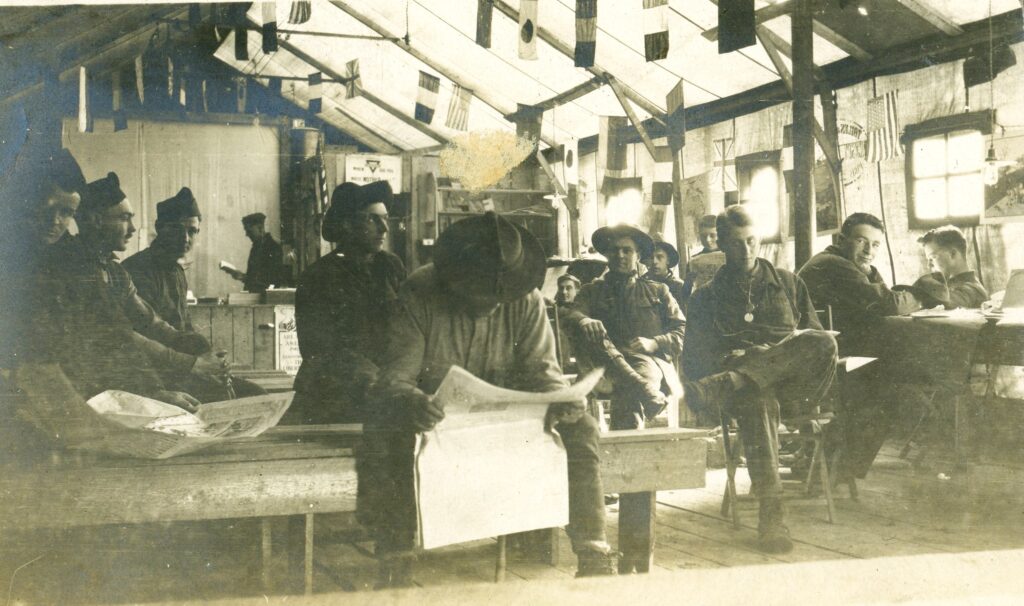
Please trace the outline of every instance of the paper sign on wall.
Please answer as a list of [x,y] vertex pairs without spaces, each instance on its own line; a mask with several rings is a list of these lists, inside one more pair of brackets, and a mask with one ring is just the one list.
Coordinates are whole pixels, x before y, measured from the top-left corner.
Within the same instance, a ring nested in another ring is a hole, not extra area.
[[402,191],[401,173],[402,169],[400,157],[396,156],[368,154],[350,154],[345,157],[345,181],[351,182],[361,185],[382,180],[388,181],[394,193]]
[[276,363],[275,368],[286,372],[291,375],[296,375],[301,364],[302,360],[298,342],[295,319],[295,308],[291,305],[280,305],[274,307],[275,319]]

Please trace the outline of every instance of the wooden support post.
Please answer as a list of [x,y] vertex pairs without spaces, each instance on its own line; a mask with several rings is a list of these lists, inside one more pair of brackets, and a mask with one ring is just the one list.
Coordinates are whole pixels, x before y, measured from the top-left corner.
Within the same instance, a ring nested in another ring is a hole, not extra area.
[[627,116],[630,122],[636,130],[652,159],[656,159],[656,155],[655,146],[652,139],[630,103],[621,84],[615,78],[609,74],[607,78],[608,83]]
[[495,567],[495,582],[499,583],[504,581],[506,576],[507,562],[507,537],[504,535],[498,537],[497,542],[497,553]]
[[313,565],[314,527],[313,513],[288,517],[288,560],[289,576],[292,581],[301,575],[303,592],[306,595],[311,595],[313,586]]
[[793,58],[793,132],[794,166],[793,170],[794,200],[793,208],[795,229],[795,268],[802,267],[811,257],[814,234],[813,182],[814,148],[814,100],[812,7],[811,0],[792,0],[793,10],[791,15]]
[[837,159],[836,163],[829,162],[830,176],[837,205],[838,215],[841,220],[846,215],[845,204],[845,193],[842,183],[841,176],[842,161],[839,157],[837,109],[837,103],[835,91],[824,82],[819,81],[819,95],[823,111],[824,131],[825,142],[818,141],[820,145],[829,145]]
[[266,517],[260,519],[261,531],[261,578],[263,589],[269,593],[274,591],[272,557],[272,518]]
[[618,549],[623,554],[619,564],[619,574],[640,573],[648,573],[652,564],[655,542],[655,492],[620,494],[619,535]]
[[686,215],[684,205],[682,184],[685,174],[682,158],[683,151],[681,147],[677,150],[672,150],[672,169],[673,195],[672,208],[676,232],[676,246],[680,256],[680,271],[683,271],[690,258],[689,247],[686,237],[685,226]]

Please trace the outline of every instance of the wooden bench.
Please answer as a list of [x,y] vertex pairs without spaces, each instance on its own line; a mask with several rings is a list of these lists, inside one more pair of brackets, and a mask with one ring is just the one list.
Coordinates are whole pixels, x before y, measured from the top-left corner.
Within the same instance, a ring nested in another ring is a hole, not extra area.
[[[305,593],[313,592],[313,515],[356,511],[356,473],[353,448],[360,435],[359,425],[279,426],[256,438],[234,441],[192,454],[159,461],[96,456],[85,453],[65,452],[30,466],[6,465],[0,472],[0,537],[15,530],[245,518],[261,518],[264,585],[271,585],[271,522],[276,517],[289,516],[290,547],[303,546],[289,551],[291,571],[302,571]],[[637,571],[649,569],[654,547],[654,490],[703,487],[706,450],[701,431],[681,429],[612,432],[601,436],[602,474],[606,491],[625,495],[620,510],[620,547],[636,565]],[[629,495],[639,495],[630,506]]]

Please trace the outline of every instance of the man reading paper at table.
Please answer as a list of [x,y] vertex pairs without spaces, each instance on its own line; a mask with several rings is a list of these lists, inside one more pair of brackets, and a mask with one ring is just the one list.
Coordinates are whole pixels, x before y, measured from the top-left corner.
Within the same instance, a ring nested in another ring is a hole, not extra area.
[[683,358],[688,404],[699,410],[719,410],[738,421],[751,482],[751,494],[759,499],[759,548],[772,553],[789,552],[793,546],[784,520],[777,443],[780,408],[796,415],[807,414],[829,387],[835,374],[837,346],[833,337],[822,329],[804,283],[799,277],[757,256],[759,240],[752,217],[742,205],[728,207],[717,219],[718,241],[727,261],[710,283],[696,291],[689,304],[689,314]]
[[[383,458],[374,494],[360,493],[360,520],[374,531],[380,568],[378,587],[410,585],[417,527],[413,480],[415,432],[428,431],[444,418],[444,409],[431,397],[453,364],[496,386],[532,392],[554,391],[567,385],[556,360],[554,339],[539,290],[545,275],[545,255],[537,239],[526,230],[491,212],[455,223],[439,236],[433,262],[412,273],[399,292],[400,312],[390,325],[388,351],[375,390],[377,405],[364,427],[368,445],[361,455]],[[615,574],[615,561],[605,537],[603,490],[599,474],[598,429],[596,420],[585,414],[583,402],[551,405],[546,423],[558,430],[568,455],[569,495],[569,534],[579,561],[578,576]]]

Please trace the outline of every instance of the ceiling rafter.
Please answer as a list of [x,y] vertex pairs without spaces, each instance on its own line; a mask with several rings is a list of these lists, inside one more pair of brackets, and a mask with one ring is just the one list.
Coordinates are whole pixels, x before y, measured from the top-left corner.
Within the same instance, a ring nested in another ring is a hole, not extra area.
[[[535,104],[528,106],[531,110],[539,109],[545,111],[567,104],[596,90],[606,83],[606,79],[599,76],[594,76],[593,78],[578,85],[564,91],[550,98]],[[517,111],[506,115],[505,118],[513,122],[515,117],[519,115],[519,109]]]
[[[391,105],[364,88],[360,88],[360,95],[400,121],[441,143],[448,143],[448,138],[427,125],[417,120]],[[280,40],[279,45],[316,70],[336,80],[345,80],[346,78],[309,54],[285,40]]]
[[954,36],[960,35],[964,33],[963,29],[958,25],[950,20],[944,15],[925,5],[918,0],[896,0],[900,5],[914,13],[947,35]]
[[[475,97],[504,117],[514,113],[515,109],[510,106],[503,104],[491,95],[487,87],[475,82],[468,82],[464,76],[459,76],[423,52],[417,49],[403,39],[396,36],[385,27],[371,18],[360,13],[342,0],[329,0],[330,3],[381,36],[387,38],[397,46],[410,55],[451,81],[467,89],[472,90]],[[550,137],[543,137],[543,141],[548,145],[553,147],[558,144]]]
[[[622,84],[624,94],[634,103],[643,109],[659,122],[666,111],[646,98],[631,87]],[[570,58],[574,58],[574,51],[568,45],[543,27],[537,27],[537,36],[546,43],[565,56]],[[518,12],[502,0],[494,0],[494,8],[518,24],[519,17]],[[586,68],[592,75],[603,77],[615,75],[595,62],[593,66]]]

